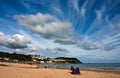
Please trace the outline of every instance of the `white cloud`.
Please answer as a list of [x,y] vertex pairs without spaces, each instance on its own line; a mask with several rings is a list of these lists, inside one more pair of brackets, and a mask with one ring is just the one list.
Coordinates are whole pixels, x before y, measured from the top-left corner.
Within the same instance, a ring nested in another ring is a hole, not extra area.
[[81,15],[84,16],[85,16],[85,11],[87,11],[83,8],[81,8]]
[[22,50],[25,54],[31,54],[40,55],[41,53],[45,51],[46,50],[41,47],[37,46],[29,46],[29,47],[24,49],[24,51]]
[[98,49],[98,46],[93,43],[90,42],[86,42],[82,44],[81,47],[82,48],[86,50],[94,50]]
[[28,1],[25,0],[21,0],[20,3],[25,7],[30,10],[30,6]]
[[100,46],[98,42],[93,41],[90,37],[86,36],[84,38],[83,36],[83,41],[79,44],[77,46],[82,49],[85,50],[95,50],[100,48]]
[[21,52],[20,49],[15,49],[14,52],[16,53],[20,53]]
[[84,16],[85,16],[86,8],[87,4],[89,0],[86,0],[81,8],[81,15]]
[[66,44],[70,45],[71,44],[76,44],[76,41],[72,39],[68,39],[66,38],[64,39],[56,39],[55,42],[57,43]]
[[[18,34],[14,34],[16,35],[1,35],[0,40],[0,45],[2,46],[6,46],[6,47],[15,49],[18,48],[26,48],[28,43],[30,43],[30,40],[26,38],[22,35]],[[2,33],[1,31],[0,33]]]
[[59,39],[57,38],[64,39],[69,38],[74,39],[72,38],[74,34],[75,36],[75,34],[73,30],[72,25],[70,22],[62,22],[58,20],[53,16],[49,14],[36,13],[38,14],[34,15],[15,15],[14,18],[17,19],[20,24],[20,25],[28,27],[30,30],[39,34],[48,39],[49,38]]
[[45,22],[49,22],[49,20],[52,20],[53,16],[49,14],[44,14],[38,13],[35,15],[15,15],[14,18],[18,20],[20,24],[21,25],[25,26],[30,27],[34,26],[35,28],[35,26],[44,24]]
[[62,17],[64,16],[62,16],[63,14],[63,13],[61,9],[60,10],[60,6],[61,5],[57,4],[56,3],[57,7],[53,7],[56,5],[52,4],[54,5],[51,5],[54,15],[56,13],[54,13],[55,11],[58,16],[59,18],[59,16]]
[[33,31],[41,34],[44,36],[49,38],[50,37],[65,37],[68,33],[70,30],[71,32],[72,24],[68,22],[52,21],[56,19],[54,16],[47,14],[43,14],[39,13],[35,15],[15,15],[14,18],[15,18],[19,21],[20,25],[26,26],[27,27]]
[[53,54],[60,54],[58,55],[64,54],[64,56],[67,52],[68,54],[68,50],[64,48],[60,47],[55,47],[57,48],[49,49],[51,48],[47,48],[44,50],[48,51]]
[[0,31],[0,36],[3,36],[5,34],[1,32]]
[[73,5],[76,11],[79,12],[78,0],[73,0]]
[[60,51],[67,51],[65,48],[61,47],[56,47],[55,50]]
[[113,24],[114,29],[119,31],[120,29],[120,15],[118,15],[114,16],[111,20],[112,25]]
[[105,8],[103,7],[99,10],[95,10],[96,14],[98,19],[101,20],[102,18],[103,13],[105,10]]

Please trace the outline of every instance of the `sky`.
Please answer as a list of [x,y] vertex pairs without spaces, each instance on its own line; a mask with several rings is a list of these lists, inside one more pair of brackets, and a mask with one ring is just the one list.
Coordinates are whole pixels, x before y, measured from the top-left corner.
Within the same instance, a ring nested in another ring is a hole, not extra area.
[[73,57],[77,58],[84,63],[120,63],[120,9],[120,0],[0,0],[0,51],[8,52],[12,53],[14,52],[24,54],[32,54],[45,56],[54,57]]

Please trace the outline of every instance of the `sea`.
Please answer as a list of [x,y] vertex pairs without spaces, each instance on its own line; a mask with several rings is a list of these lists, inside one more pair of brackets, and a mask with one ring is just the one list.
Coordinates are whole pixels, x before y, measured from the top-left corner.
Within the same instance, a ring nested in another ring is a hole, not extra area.
[[120,63],[83,63],[81,64],[48,64],[48,66],[52,67],[61,68],[65,68],[70,69],[71,66],[75,67],[73,68],[79,67],[80,69],[84,69],[97,70],[107,70],[120,71]]

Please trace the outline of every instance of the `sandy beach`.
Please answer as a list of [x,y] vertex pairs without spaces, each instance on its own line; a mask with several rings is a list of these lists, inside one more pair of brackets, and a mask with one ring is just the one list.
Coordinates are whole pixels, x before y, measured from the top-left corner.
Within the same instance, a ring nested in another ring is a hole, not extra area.
[[11,63],[0,62],[1,65],[4,64],[9,66],[0,66],[0,78],[120,78],[120,72],[110,72],[100,71],[102,72],[98,71],[83,70],[79,70],[81,71],[81,75],[73,75],[70,73],[71,71],[67,69],[60,69],[46,68],[48,69],[42,68],[36,68],[36,66],[34,65],[23,64]]

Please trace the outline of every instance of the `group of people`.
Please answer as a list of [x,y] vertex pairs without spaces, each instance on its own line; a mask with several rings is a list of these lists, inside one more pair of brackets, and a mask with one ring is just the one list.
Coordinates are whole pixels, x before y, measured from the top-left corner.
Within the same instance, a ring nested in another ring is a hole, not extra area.
[[75,67],[71,66],[71,72],[72,70],[71,74],[80,75],[81,74],[79,68],[78,67],[74,68]]

